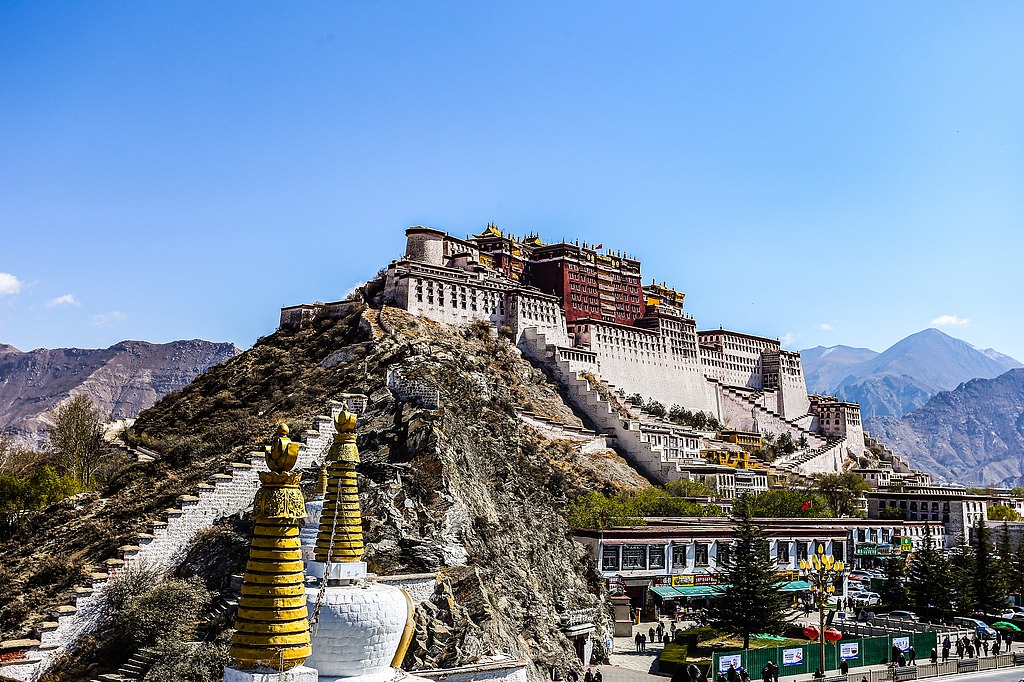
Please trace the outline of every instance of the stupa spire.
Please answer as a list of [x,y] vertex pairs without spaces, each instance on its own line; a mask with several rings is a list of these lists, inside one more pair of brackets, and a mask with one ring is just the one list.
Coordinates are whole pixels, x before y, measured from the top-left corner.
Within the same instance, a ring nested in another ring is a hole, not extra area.
[[327,457],[327,480],[323,511],[321,515],[315,550],[315,560],[325,564],[359,562],[363,554],[362,524],[355,465],[360,461],[354,430],[357,418],[345,404],[341,412],[334,418],[336,433]]
[[266,462],[271,471],[259,473],[261,484],[253,503],[253,513],[256,522],[243,581],[234,634],[231,643],[231,656],[239,669],[269,668],[275,670],[288,670],[302,664],[311,651],[299,530],[305,515],[304,500],[298,484],[302,475],[291,471],[297,460],[300,444],[290,441],[286,424],[279,424],[272,446],[266,447]]

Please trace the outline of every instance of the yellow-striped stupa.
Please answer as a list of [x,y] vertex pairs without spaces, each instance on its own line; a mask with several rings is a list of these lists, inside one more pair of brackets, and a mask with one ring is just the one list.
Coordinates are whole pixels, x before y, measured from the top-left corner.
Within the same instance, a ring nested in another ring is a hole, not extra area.
[[311,652],[299,531],[305,513],[304,500],[298,484],[302,475],[291,471],[297,460],[299,444],[289,440],[287,425],[280,424],[273,445],[266,447],[266,461],[271,471],[258,474],[262,484],[254,500],[253,513],[256,523],[243,582],[230,654],[239,668],[287,670],[302,664]]
[[336,431],[332,445],[327,456],[327,483],[314,554],[316,560],[325,564],[359,562],[363,554],[362,525],[356,474],[356,465],[360,460],[354,430],[358,416],[349,412],[347,403],[334,420]]

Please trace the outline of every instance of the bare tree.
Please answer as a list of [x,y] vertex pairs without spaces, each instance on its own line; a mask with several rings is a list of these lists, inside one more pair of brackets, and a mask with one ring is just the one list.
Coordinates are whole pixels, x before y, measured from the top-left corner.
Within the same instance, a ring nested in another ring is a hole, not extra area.
[[103,440],[102,416],[89,397],[84,395],[77,395],[57,406],[52,413],[53,424],[49,432],[49,448],[60,471],[65,475],[73,477],[86,487],[91,486],[96,469],[100,461],[107,453],[107,448]]

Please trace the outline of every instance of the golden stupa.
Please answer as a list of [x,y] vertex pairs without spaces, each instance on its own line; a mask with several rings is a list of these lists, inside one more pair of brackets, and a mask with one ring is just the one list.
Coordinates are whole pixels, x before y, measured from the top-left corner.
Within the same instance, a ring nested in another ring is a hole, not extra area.
[[311,649],[299,531],[305,516],[304,500],[298,484],[302,475],[291,471],[296,462],[300,445],[289,440],[287,425],[280,424],[272,445],[266,448],[266,460],[270,471],[258,474],[262,484],[255,496],[253,510],[256,523],[243,582],[230,654],[239,668],[285,670],[301,665],[310,653]]

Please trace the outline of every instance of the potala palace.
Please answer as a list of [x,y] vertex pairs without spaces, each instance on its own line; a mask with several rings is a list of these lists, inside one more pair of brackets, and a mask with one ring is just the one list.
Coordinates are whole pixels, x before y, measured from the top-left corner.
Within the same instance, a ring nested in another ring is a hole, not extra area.
[[[686,478],[714,484],[720,493],[766,490],[772,476],[834,472],[858,467],[858,457],[867,456],[866,437],[886,474],[909,483],[926,483],[927,476],[911,469],[904,460],[875,443],[862,429],[859,405],[807,392],[799,353],[782,349],[779,340],[724,329],[698,330],[696,321],[684,308],[685,294],[663,283],[644,284],[638,258],[581,242],[545,244],[537,235],[514,237],[489,224],[480,234],[461,239],[440,230],[419,226],[406,229],[406,254],[386,267],[384,302],[442,323],[457,324],[485,321],[514,340],[521,351],[545,365],[602,435],[656,481]],[[656,418],[625,398],[634,395],[713,416],[724,427],[717,431],[700,430]],[[784,434],[800,445],[796,451],[763,464],[750,456],[764,441]],[[282,308],[281,325],[301,324],[315,309],[309,304]]]

